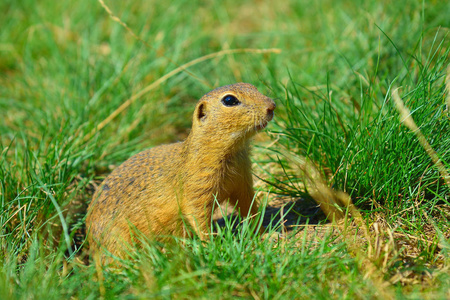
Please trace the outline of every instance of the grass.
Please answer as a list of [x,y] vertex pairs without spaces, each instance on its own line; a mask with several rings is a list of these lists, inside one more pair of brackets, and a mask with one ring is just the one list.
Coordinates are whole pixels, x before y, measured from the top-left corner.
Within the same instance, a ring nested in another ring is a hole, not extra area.
[[[450,172],[450,136],[448,74],[450,44],[448,36],[450,6],[444,1],[332,1],[285,1],[281,3],[173,1],[170,6],[158,1],[121,2],[61,1],[1,1],[0,6],[5,15],[0,20],[0,245],[0,295],[10,299],[31,298],[195,298],[423,298],[444,299],[450,296],[449,250],[450,218],[449,188],[442,173],[399,113],[391,92],[396,88],[423,136],[441,160],[445,172]],[[286,225],[270,226],[264,239],[252,236],[246,225],[234,227],[229,217],[213,239],[203,245],[195,238],[162,246],[151,242],[119,271],[100,270],[84,262],[84,211],[97,184],[116,166],[138,151],[155,145],[184,139],[189,132],[192,110],[198,98],[211,88],[239,81],[250,82],[277,101],[277,113],[266,134],[260,134],[255,141],[255,174],[268,183],[258,182],[258,189],[272,192],[259,200],[268,202],[265,222],[271,217],[268,211],[279,203],[293,203],[292,210],[278,209],[287,214],[273,218]],[[326,223],[308,201],[321,193],[328,199],[345,197],[339,190],[348,194],[359,210],[350,209],[352,218]],[[228,49],[278,49],[264,52],[251,50],[228,53]],[[321,185],[335,189],[327,195]]]

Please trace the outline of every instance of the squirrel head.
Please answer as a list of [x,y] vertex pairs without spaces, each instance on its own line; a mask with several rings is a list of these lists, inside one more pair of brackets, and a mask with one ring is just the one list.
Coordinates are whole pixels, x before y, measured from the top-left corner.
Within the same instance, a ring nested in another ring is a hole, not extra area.
[[194,112],[192,132],[196,135],[210,135],[215,137],[214,140],[232,143],[246,140],[267,126],[268,122],[272,120],[276,106],[273,100],[259,92],[253,85],[246,83],[238,83],[217,88],[211,91],[202,97],[197,104]]

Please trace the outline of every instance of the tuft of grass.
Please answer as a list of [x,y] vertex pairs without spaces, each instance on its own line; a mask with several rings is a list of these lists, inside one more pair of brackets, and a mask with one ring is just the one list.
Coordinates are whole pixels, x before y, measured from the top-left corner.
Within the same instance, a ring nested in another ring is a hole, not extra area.
[[[418,76],[414,78],[393,76],[391,80],[375,83],[362,77],[358,101],[353,96],[341,95],[329,86],[325,94],[315,92],[292,81],[283,92],[287,97],[282,101],[286,113],[277,119],[278,125],[279,140],[285,149],[301,157],[306,157],[317,163],[333,186],[350,194],[357,204],[369,206],[373,209],[382,206],[391,214],[409,210],[421,203],[424,207],[433,208],[436,203],[446,203],[450,191],[437,167],[433,163],[427,152],[411,131],[402,125],[391,95],[393,82],[406,86],[405,105],[410,106],[411,114],[423,135],[444,165],[448,166],[450,159],[450,124],[446,110],[445,69],[448,64],[449,48],[443,48],[444,40],[430,50],[430,55],[424,62],[418,61],[407,68]],[[285,170],[286,181],[275,177],[272,179],[279,189],[294,195],[303,195],[305,191],[302,185],[298,185],[303,179]],[[377,74],[369,75],[375,79]]]

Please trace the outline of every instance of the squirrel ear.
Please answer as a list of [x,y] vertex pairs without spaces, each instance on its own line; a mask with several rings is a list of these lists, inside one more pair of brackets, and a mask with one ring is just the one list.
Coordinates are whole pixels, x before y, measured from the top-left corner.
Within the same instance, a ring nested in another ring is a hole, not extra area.
[[203,101],[202,103],[200,103],[197,109],[197,119],[201,121],[204,121],[206,118],[206,113],[205,111],[206,105]]

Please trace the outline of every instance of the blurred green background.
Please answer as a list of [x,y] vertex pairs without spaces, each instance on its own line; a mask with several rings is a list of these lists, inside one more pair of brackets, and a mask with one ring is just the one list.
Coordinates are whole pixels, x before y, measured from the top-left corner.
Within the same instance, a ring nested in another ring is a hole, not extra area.
[[[98,280],[77,292],[80,281],[90,280],[96,271],[91,267],[74,267],[70,281],[60,269],[66,249],[55,250],[49,241],[83,241],[84,210],[97,184],[116,166],[140,150],[159,144],[183,140],[188,135],[195,103],[203,94],[216,87],[237,82],[250,82],[277,102],[275,118],[268,127],[268,134],[259,135],[254,157],[256,174],[271,183],[261,187],[297,200],[307,196],[297,166],[281,155],[280,148],[299,158],[306,157],[317,165],[331,187],[348,192],[371,224],[382,216],[390,228],[402,235],[419,237],[410,267],[424,282],[425,273],[436,274],[424,291],[442,297],[448,296],[448,272],[449,188],[413,133],[401,123],[390,95],[393,87],[401,87],[400,94],[425,137],[449,171],[450,145],[449,96],[445,89],[445,77],[449,62],[450,5],[448,1],[361,1],[357,0],[283,1],[63,1],[1,0],[0,5],[0,191],[1,261],[5,264],[1,274],[0,291],[12,297],[98,297]],[[340,257],[351,257],[352,251],[341,245],[310,253],[308,244],[293,244],[285,254],[277,251],[265,253],[297,265],[282,281],[289,295],[299,295],[300,287],[307,286],[305,297],[328,297],[327,287],[344,297],[380,296],[366,281],[358,282],[356,278],[367,276],[352,258],[328,278],[326,255],[340,266]],[[243,287],[219,277],[230,254],[223,254],[224,262],[212,260],[210,269],[197,252],[183,248],[192,265],[179,271],[176,258],[159,256],[160,267],[169,271],[149,290],[161,292],[176,281],[170,272],[176,273],[184,284],[193,284],[181,272],[204,270],[207,279],[195,283],[192,291],[175,295],[204,297],[203,289],[217,283],[217,289],[229,296],[240,294],[249,298],[261,283],[257,280]],[[123,278],[109,273],[107,283],[120,282],[120,288],[111,290],[110,296],[127,295],[148,296],[137,283],[130,288],[129,280],[144,280],[145,275],[129,271]],[[274,278],[284,271],[261,267],[242,271],[245,276]],[[392,279],[402,264],[401,258],[379,268],[386,280]],[[185,64],[213,53],[218,53],[176,73],[159,83],[159,79]],[[275,297],[281,287],[268,279],[264,297]],[[398,294],[418,292],[421,288],[397,282]],[[276,49],[262,53],[252,50],[223,54],[228,49]],[[48,269],[51,279],[42,284],[39,279]],[[221,253],[223,245],[213,245],[209,253]],[[55,282],[60,282],[61,288],[47,294]],[[307,269],[316,272],[311,282]],[[232,265],[230,273],[238,272],[238,265]],[[129,99],[133,99],[127,107],[119,109]],[[117,108],[121,112],[109,121]],[[314,265],[318,259],[324,259],[322,265]],[[153,84],[148,93],[141,92]]]

